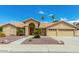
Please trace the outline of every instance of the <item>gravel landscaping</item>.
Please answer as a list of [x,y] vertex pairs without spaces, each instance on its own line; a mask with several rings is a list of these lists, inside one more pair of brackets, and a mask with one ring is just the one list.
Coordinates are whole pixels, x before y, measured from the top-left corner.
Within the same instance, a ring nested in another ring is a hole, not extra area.
[[49,37],[43,38],[42,37],[37,39],[35,38],[33,38],[25,40],[22,44],[64,44],[63,40],[62,42],[61,40],[60,42],[56,40]]
[[23,38],[25,36],[6,36],[8,37],[4,37],[0,38],[0,44],[8,44],[19,39]]

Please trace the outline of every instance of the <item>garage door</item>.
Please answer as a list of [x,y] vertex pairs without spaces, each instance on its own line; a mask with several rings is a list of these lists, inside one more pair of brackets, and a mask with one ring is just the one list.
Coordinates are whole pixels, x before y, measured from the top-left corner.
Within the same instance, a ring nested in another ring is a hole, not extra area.
[[78,30],[76,31],[75,32],[75,36],[79,36],[79,30]]
[[56,30],[54,29],[48,29],[47,32],[47,36],[56,36]]
[[72,30],[65,30],[61,29],[63,30],[58,30],[57,36],[74,36],[74,31]]

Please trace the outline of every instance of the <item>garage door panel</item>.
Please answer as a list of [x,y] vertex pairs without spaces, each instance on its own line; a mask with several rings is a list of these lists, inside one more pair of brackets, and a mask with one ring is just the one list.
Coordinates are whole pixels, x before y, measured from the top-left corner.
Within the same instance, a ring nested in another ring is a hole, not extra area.
[[66,29],[60,29],[62,30],[58,29],[60,30],[47,30],[47,36],[74,36],[74,30]]
[[56,36],[56,30],[52,31],[54,30],[47,30],[47,36]]
[[68,31],[63,31],[59,30],[58,32],[58,36],[73,36],[74,32],[72,31],[70,31],[66,30]]
[[78,30],[76,31],[75,32],[75,36],[79,36],[79,30]]

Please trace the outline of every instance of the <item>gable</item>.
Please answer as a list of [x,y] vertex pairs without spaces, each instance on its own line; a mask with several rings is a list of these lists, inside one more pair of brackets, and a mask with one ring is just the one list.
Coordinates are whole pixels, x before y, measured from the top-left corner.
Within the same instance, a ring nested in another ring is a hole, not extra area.
[[17,27],[15,25],[9,24],[5,24],[0,27]]
[[76,27],[70,24],[63,21],[60,22],[49,27],[47,28],[59,29],[75,29]]
[[16,28],[16,27],[9,25],[2,27],[4,28],[8,28],[12,29]]
[[33,19],[29,19],[25,21],[24,22],[27,27],[30,23],[34,23],[37,27],[40,22],[37,21]]
[[24,22],[24,23],[33,21],[34,22],[40,23],[38,22],[40,21],[35,20],[32,18],[29,19],[22,22]]

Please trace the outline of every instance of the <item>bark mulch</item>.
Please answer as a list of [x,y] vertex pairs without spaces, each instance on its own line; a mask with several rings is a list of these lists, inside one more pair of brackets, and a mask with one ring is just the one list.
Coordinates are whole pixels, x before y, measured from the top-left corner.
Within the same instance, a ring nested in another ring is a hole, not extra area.
[[22,44],[64,44],[63,40],[62,42],[61,40],[61,43],[60,43],[56,40],[49,37],[45,37],[47,38],[39,38],[37,39],[33,38],[25,40]]

